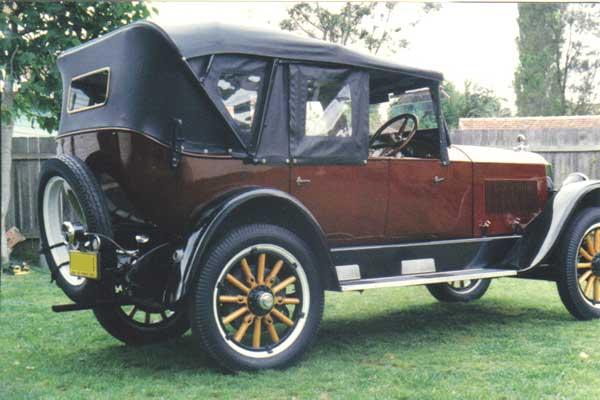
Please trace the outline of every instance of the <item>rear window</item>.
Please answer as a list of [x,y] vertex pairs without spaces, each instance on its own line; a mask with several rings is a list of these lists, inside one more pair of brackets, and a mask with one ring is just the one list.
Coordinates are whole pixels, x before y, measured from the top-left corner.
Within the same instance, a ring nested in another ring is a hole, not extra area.
[[110,72],[108,67],[100,70],[91,72],[72,79],[69,91],[68,104],[68,113],[76,112],[102,106],[106,103],[108,97],[109,83],[109,78]]

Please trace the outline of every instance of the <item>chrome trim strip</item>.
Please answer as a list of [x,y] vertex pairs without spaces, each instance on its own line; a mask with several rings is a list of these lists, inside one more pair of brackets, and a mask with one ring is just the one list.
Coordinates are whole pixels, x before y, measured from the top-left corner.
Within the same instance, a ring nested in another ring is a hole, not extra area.
[[408,247],[423,246],[432,246],[448,244],[487,242],[498,240],[517,239],[521,238],[521,235],[511,235],[507,236],[487,237],[478,238],[457,239],[422,242],[404,243],[400,244],[380,245],[341,247],[331,249],[331,252],[356,251],[367,250],[373,250]]
[[480,279],[504,277],[509,276],[517,276],[517,270],[479,269],[466,270],[427,274],[420,274],[417,276],[402,276],[390,278],[379,278],[360,281],[350,284],[340,284],[341,291],[353,291],[380,288],[399,287],[413,286],[438,283],[443,283],[458,280]]

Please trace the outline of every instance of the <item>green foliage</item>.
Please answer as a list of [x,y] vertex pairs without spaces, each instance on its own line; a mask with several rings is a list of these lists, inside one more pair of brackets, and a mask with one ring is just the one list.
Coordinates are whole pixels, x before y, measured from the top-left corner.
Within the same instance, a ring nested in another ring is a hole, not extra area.
[[[403,26],[394,26],[390,24],[393,16],[400,8],[396,2],[346,2],[341,8],[323,7],[317,2],[301,2],[288,9],[288,17],[280,23],[280,27],[285,30],[300,32],[310,37],[344,45],[352,43],[360,43],[371,53],[376,54],[384,47],[388,47],[394,52],[407,46],[408,42],[399,36]],[[421,7],[424,14],[440,9],[440,4],[426,3]],[[403,18],[406,25],[415,26],[419,21],[407,21]]]
[[14,106],[12,110],[2,109],[2,120],[21,116],[33,120],[44,130],[49,131],[57,129],[62,91],[60,76],[56,67],[56,60],[60,52],[102,35],[132,21],[148,17],[151,11],[143,2],[110,2],[86,3],[61,1],[57,2],[20,2],[13,1],[4,3],[0,23],[0,71],[3,80],[13,82],[15,93]]
[[597,72],[600,65],[600,49],[590,45],[600,37],[600,8],[593,4],[518,4],[519,14],[518,18],[519,34],[517,41],[519,52],[519,64],[515,73],[514,85],[517,98],[518,114],[524,116],[551,115],[578,115],[598,112],[596,103]]
[[503,117],[510,116],[510,110],[502,106],[502,99],[496,96],[492,90],[481,87],[466,80],[462,93],[453,84],[448,82],[444,84],[444,92],[448,95],[442,101],[442,108],[445,119],[449,127],[456,128],[458,125],[459,118]]

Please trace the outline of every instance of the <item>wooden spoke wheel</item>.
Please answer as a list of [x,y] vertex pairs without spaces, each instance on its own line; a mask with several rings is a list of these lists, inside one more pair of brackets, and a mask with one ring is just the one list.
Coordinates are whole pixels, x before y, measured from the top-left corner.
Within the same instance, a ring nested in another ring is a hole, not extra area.
[[98,321],[106,331],[119,340],[125,343],[135,345],[159,342],[180,337],[190,328],[189,315],[186,309],[181,307],[175,310],[158,305],[152,306],[139,305],[109,306],[94,308],[94,313]]
[[122,313],[123,312],[131,322],[144,327],[156,327],[167,324],[174,318],[176,313],[173,311],[165,308],[159,309],[151,309],[146,307],[135,305],[121,306]]
[[586,300],[594,305],[600,304],[600,226],[595,225],[588,230],[584,236],[578,247],[577,262],[576,266],[577,270],[577,278],[579,289]]
[[427,285],[427,288],[432,295],[438,300],[444,302],[468,302],[478,299],[484,295],[490,284],[490,279],[480,279],[478,280],[460,280],[437,284]]
[[578,319],[586,320],[600,317],[600,207],[582,209],[572,220],[565,230],[560,241],[555,264],[557,271],[557,286],[562,302],[571,314]]
[[296,360],[313,341],[322,316],[323,296],[319,275],[313,265],[313,256],[306,244],[294,234],[280,227],[271,225],[249,225],[232,232],[225,241],[214,249],[200,274],[192,307],[192,330],[208,353],[225,368],[232,371],[284,367]]
[[302,283],[306,283],[306,278],[302,270],[299,270],[298,263],[279,249],[268,245],[262,245],[247,249],[233,260],[217,287],[216,299],[220,325],[223,332],[231,341],[242,348],[254,351],[271,351],[284,341],[299,323],[305,312],[302,307],[308,300],[309,294],[302,288]]

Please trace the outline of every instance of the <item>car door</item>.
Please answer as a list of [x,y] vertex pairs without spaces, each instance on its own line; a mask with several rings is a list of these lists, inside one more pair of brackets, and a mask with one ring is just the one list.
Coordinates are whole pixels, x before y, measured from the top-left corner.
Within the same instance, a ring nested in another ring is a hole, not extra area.
[[290,116],[291,194],[298,198],[315,216],[332,244],[341,243],[362,243],[383,239],[388,186],[388,165],[386,161],[367,162],[368,154],[368,138],[369,78],[367,72],[348,69],[293,64],[289,66],[290,86]]
[[296,197],[313,213],[332,243],[372,242],[383,239],[385,222],[385,212],[387,204],[388,186],[388,162],[384,160],[369,161],[366,165],[325,165],[293,166],[291,172],[291,192]]
[[473,203],[472,180],[472,163],[462,152],[449,146],[448,152],[450,163],[444,166],[439,159],[417,158],[389,158],[389,202],[385,230],[385,236],[393,241],[462,238],[472,236],[472,211]]

